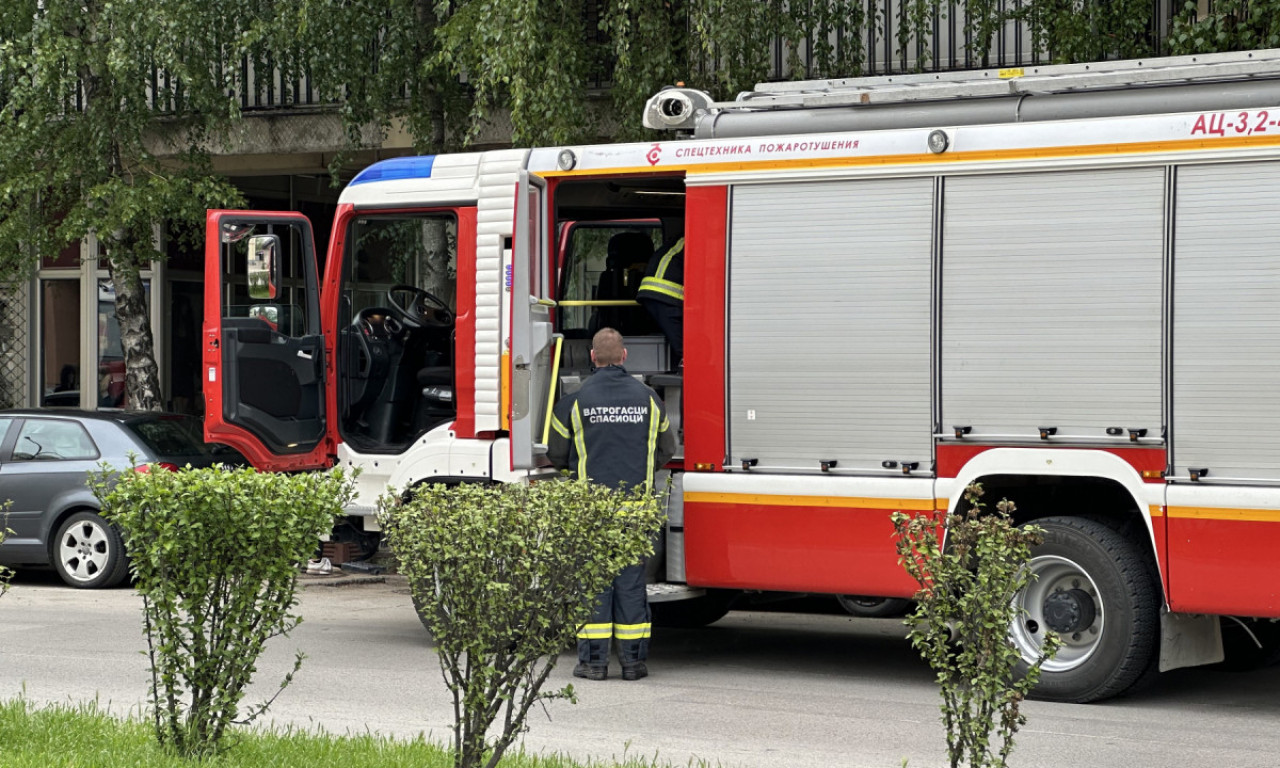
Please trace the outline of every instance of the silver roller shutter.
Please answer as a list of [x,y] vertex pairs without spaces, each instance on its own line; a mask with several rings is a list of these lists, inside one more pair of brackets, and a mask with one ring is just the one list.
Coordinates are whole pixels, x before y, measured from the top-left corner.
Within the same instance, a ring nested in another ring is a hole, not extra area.
[[762,468],[818,470],[820,461],[837,460],[836,472],[880,467],[884,460],[919,462],[921,471],[930,469],[932,460],[930,358],[931,335],[933,181],[925,178],[742,186],[732,192],[729,287],[729,452],[732,463],[754,457]]
[[1216,477],[1280,479],[1280,163],[1251,163],[1183,167],[1178,170],[1174,261],[1173,422],[1172,441],[1176,474],[1186,479],[1189,468],[1209,468],[1209,481]]
[[1149,168],[948,178],[945,185],[942,266],[942,427],[971,426],[974,434],[1039,436],[1038,427],[1057,427],[1059,437],[1103,438],[1108,427],[1147,429],[1152,438],[1162,434],[1161,364],[1164,201],[1164,169]]

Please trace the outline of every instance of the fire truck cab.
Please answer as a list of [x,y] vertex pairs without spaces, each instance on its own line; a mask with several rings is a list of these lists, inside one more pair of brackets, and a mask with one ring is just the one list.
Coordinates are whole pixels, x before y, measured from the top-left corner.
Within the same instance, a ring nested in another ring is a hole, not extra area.
[[[684,134],[669,141],[399,158],[366,168],[342,194],[321,276],[308,220],[294,213],[209,212],[204,356],[208,438],[236,446],[263,469],[298,470],[337,464],[362,468],[356,517],[375,530],[374,499],[425,482],[519,481],[551,472],[544,457],[549,405],[589,375],[589,337],[600,325],[618,325],[630,348],[629,369],[662,393],[683,437],[672,471],[664,552],[650,597],[670,621],[714,621],[741,590],[909,598],[914,587],[895,558],[890,514],[955,510],[973,481],[1047,531],[1030,564],[1039,579],[1017,599],[1026,612],[1009,634],[1029,660],[1050,629],[1064,638],[1036,693],[1043,698],[1086,702],[1130,691],[1160,670],[1221,660],[1225,641],[1275,654],[1280,588],[1280,301],[1280,54],[1274,51],[1015,71],[763,85],[733,102],[717,103],[698,91],[667,89],[650,100],[646,124]],[[675,374],[667,342],[629,297],[643,256],[684,238],[684,366]],[[625,232],[639,255],[610,258],[610,241]]]

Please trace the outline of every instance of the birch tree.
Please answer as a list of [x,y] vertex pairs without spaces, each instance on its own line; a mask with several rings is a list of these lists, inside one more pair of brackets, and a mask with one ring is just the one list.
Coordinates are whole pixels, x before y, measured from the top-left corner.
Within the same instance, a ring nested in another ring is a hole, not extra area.
[[238,77],[243,59],[263,59],[268,3],[248,0],[211,3],[200,0],[7,0],[0,11],[0,272],[10,279],[30,274],[41,258],[93,234],[99,240],[99,256],[111,275],[124,354],[129,408],[159,410],[162,400],[145,291],[140,272],[162,256],[157,249],[157,226],[166,221],[177,231],[198,235],[206,208],[240,205],[243,198],[227,180],[212,173],[208,149],[238,116]]

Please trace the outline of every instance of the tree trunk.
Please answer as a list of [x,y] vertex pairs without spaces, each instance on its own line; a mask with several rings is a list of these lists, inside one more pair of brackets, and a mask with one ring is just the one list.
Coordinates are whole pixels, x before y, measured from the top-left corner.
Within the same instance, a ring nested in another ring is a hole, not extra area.
[[154,351],[154,339],[152,334],[146,293],[138,270],[129,264],[120,264],[112,257],[109,262],[116,301],[116,317],[119,327],[125,366],[127,396],[125,406],[128,410],[143,411],[163,411],[163,403]]
[[[416,95],[425,105],[429,119],[430,131],[426,139],[428,143],[426,147],[416,145],[415,150],[435,155],[445,151],[446,130],[445,115],[445,103],[439,86],[434,83],[418,81]],[[440,26],[441,20],[437,15],[435,4],[432,0],[415,0],[414,8],[419,30],[419,44],[415,64],[415,69],[420,69],[423,63],[431,60],[436,54],[435,46],[429,42],[434,40],[436,29]]]

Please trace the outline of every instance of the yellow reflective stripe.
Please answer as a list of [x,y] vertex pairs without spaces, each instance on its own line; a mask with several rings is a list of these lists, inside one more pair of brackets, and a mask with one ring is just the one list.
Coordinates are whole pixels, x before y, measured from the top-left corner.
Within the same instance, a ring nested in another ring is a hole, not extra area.
[[665,431],[670,428],[670,424],[668,419],[664,416],[659,427],[659,432]]
[[638,292],[647,291],[666,295],[681,301],[684,301],[684,289],[682,285],[667,280],[663,280],[655,277],[646,277],[642,281]]
[[655,273],[654,277],[660,280],[664,280],[666,271],[669,267],[672,259],[675,255],[683,250],[684,244],[684,238],[682,237],[664,254]]
[[614,625],[611,623],[597,623],[595,624],[585,624],[578,630],[577,637],[580,639],[607,639],[612,638]]
[[666,279],[666,272],[674,256],[682,251],[684,246],[684,238],[680,238],[661,258],[654,275],[643,278],[638,291],[649,291],[668,296],[682,302],[684,298],[684,287],[679,283]]
[[575,445],[578,456],[578,478],[582,480],[588,479],[587,468],[587,460],[582,420],[579,404],[575,399],[571,416],[573,428]]
[[551,424],[554,430],[564,438],[569,439],[570,437],[570,432],[557,417],[553,416]]
[[651,638],[651,623],[643,623],[641,624],[628,625],[618,624],[614,626],[614,636],[620,640],[635,640]]
[[654,464],[657,438],[659,431],[661,413],[658,404],[652,396],[650,402],[650,414],[647,444],[646,490],[651,490],[655,469]]

